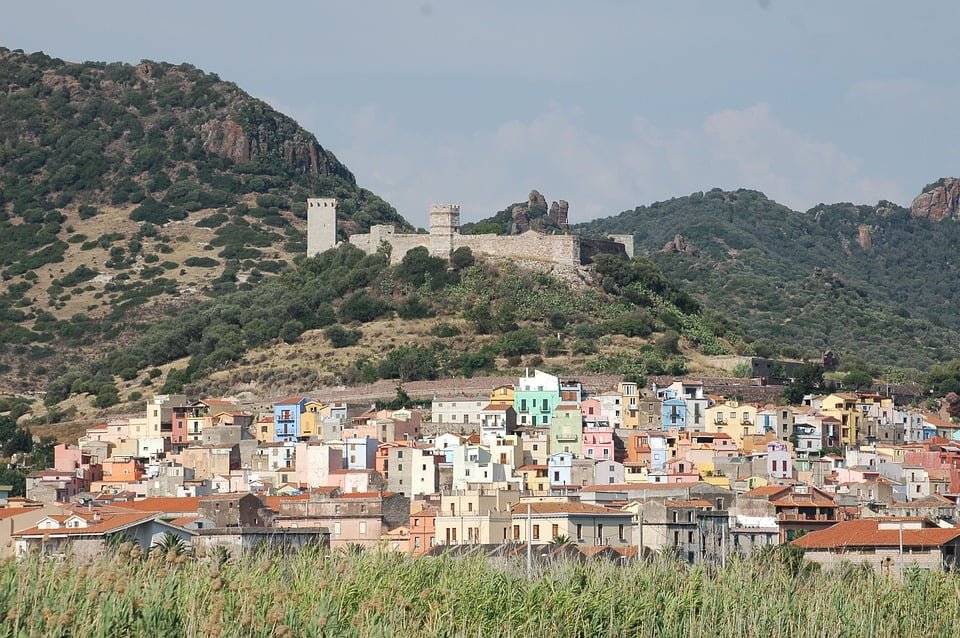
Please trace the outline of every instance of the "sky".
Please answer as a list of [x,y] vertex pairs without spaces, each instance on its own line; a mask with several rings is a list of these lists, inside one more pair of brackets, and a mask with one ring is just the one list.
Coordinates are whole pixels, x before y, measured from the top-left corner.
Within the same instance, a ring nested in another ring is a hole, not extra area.
[[358,183],[383,197],[416,225],[425,226],[431,203],[460,203],[462,221],[476,221],[526,197],[535,187],[550,201],[567,199],[572,223],[711,188],[753,188],[798,210],[839,201],[872,204],[883,198],[905,205],[930,181],[960,174],[960,129],[952,117],[960,111],[955,25],[960,23],[960,4],[956,0],[913,2],[877,0],[758,0],[648,1],[486,0],[482,2],[366,1],[183,2],[75,1],[9,2],[0,21],[0,45],[72,60],[187,62],[232,82],[297,120],[355,173]]

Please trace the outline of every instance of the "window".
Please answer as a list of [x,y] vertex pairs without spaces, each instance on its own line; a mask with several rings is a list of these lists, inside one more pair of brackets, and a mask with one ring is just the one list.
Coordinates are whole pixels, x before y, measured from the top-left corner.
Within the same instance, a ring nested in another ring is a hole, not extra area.
[[468,512],[472,512],[473,510],[473,502],[471,501],[467,503],[467,508]]
[[454,541],[458,540],[457,539],[457,529],[453,528],[449,531],[451,531],[451,539]]
[[551,534],[552,534],[551,538],[555,538],[559,537],[559,525],[557,524],[553,524],[551,530]]
[[582,531],[582,525],[577,523],[576,528],[576,536],[578,541],[583,540]]
[[532,450],[534,451],[538,451],[539,449],[539,445],[535,443],[532,446]]
[[540,536],[540,527],[537,523],[532,526],[533,533],[532,531],[532,538],[535,540],[539,540]]
[[516,541],[520,539],[520,526],[518,525],[514,525],[513,528],[513,537]]
[[693,533],[694,532],[690,531],[688,533],[688,543],[693,543]]
[[398,459],[402,459],[403,457],[403,452],[402,450],[398,450],[397,453],[397,457]]
[[414,537],[414,545],[415,549],[419,549],[421,546],[421,540],[419,536],[418,537]]
[[333,532],[334,536],[339,536],[341,533],[341,523],[339,522],[334,522],[334,528]]
[[693,522],[694,516],[694,515],[693,511],[689,511],[687,517],[688,522]]
[[624,541],[625,539],[624,531],[625,531],[623,523],[618,526],[618,537],[620,541]]
[[359,521],[359,533],[362,534],[366,534],[367,530],[366,522],[365,521],[361,521],[360,523]]
[[673,522],[675,523],[679,522],[679,512],[677,511],[673,511]]
[[337,504],[335,506],[335,514],[340,514],[341,512],[341,505]]
[[397,466],[397,470],[398,472],[402,472],[403,470],[403,466],[402,464],[398,464]]

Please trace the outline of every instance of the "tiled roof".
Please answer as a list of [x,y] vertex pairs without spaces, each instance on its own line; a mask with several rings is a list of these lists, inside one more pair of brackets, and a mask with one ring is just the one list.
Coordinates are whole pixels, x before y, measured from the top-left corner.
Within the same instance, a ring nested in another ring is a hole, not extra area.
[[513,515],[518,516],[526,514],[529,505],[532,514],[545,515],[581,514],[594,515],[609,515],[630,516],[630,513],[620,510],[616,510],[601,506],[577,502],[539,502],[535,503],[516,503],[511,510]]
[[611,492],[645,490],[655,490],[677,488],[685,488],[700,484],[702,483],[698,481],[685,481],[687,482],[669,483],[636,483],[614,484],[603,484],[583,487],[579,492]]
[[[860,519],[841,522],[823,530],[811,532],[794,541],[793,544],[804,549],[837,549],[847,547],[899,547],[901,534],[898,526],[892,526],[888,529],[880,529],[878,519]],[[903,529],[902,539],[904,547],[937,547],[960,537],[960,528],[926,528],[920,529]]]
[[100,522],[89,521],[88,527],[48,529],[40,529],[36,526],[14,533],[14,536],[64,536],[99,535],[116,531],[144,522],[151,520],[156,517],[156,513],[133,512],[127,513],[114,513],[102,512]]
[[113,504],[115,507],[142,512],[165,513],[196,513],[198,510],[200,499],[199,497],[153,497],[135,501],[119,502]]
[[296,396],[292,396],[281,399],[274,402],[274,405],[287,405],[298,404],[302,401],[306,399],[311,399],[310,397],[301,395]]

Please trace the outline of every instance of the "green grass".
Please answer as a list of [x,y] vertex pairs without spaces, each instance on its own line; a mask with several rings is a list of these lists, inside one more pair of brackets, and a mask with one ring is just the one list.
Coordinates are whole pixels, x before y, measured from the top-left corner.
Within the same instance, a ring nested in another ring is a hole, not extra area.
[[732,637],[877,636],[952,636],[960,620],[960,578],[946,573],[909,572],[904,582],[852,566],[825,573],[804,569],[796,576],[789,566],[774,560],[738,561],[721,570],[691,566],[666,558],[619,567],[606,562],[549,564],[528,581],[519,562],[488,563],[485,559],[416,559],[394,555],[303,552],[292,556],[259,556],[221,564],[163,554],[144,559],[122,552],[82,566],[33,559],[0,564],[0,636],[591,636],[728,636]]

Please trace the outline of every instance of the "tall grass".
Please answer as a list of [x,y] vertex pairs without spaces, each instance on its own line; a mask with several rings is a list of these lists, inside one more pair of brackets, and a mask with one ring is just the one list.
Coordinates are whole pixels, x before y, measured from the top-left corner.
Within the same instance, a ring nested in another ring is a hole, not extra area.
[[392,554],[303,552],[292,556],[258,556],[220,564],[171,555],[143,558],[120,551],[84,565],[35,559],[0,564],[0,636],[654,636],[804,637],[859,636],[955,636],[960,626],[960,577],[940,572],[912,572],[903,580],[853,567],[826,572],[795,570],[774,560],[736,561],[723,569],[687,565],[665,557],[622,567],[603,562],[546,564],[527,580],[519,563],[492,563],[483,558],[410,558]]

